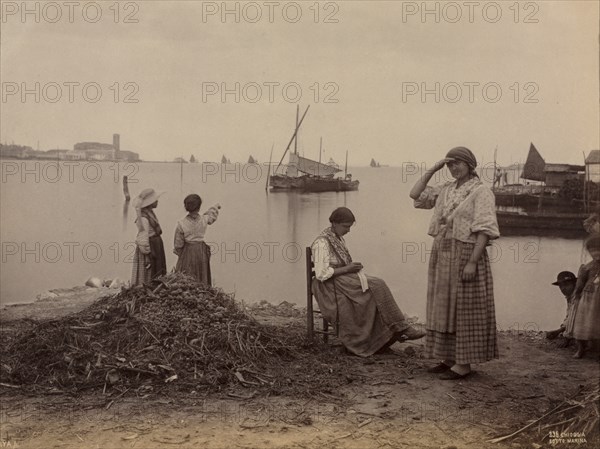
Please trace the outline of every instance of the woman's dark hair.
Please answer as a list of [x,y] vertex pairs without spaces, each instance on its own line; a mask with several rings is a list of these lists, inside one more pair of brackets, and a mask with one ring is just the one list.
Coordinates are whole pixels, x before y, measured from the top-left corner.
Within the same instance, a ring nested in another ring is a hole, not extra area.
[[201,198],[199,195],[195,194],[189,194],[184,200],[184,206],[187,212],[196,212],[200,209],[202,202]]
[[356,220],[354,215],[351,210],[345,207],[337,207],[332,213],[329,218],[330,223],[354,223]]

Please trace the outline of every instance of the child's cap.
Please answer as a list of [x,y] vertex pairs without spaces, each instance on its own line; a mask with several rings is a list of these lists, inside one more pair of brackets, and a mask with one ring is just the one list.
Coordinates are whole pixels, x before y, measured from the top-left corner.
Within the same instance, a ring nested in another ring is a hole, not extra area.
[[576,282],[577,278],[574,273],[573,273],[569,271],[561,271],[557,276],[557,278],[556,282],[553,282],[552,285],[560,285],[564,283],[571,282]]

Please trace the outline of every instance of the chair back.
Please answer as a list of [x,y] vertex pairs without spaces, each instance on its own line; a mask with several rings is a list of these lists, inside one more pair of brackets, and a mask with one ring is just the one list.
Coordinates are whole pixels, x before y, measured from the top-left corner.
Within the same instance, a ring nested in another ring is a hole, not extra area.
[[306,270],[307,292],[307,331],[309,339],[312,339],[314,335],[313,307],[312,296],[312,280],[315,275],[314,268],[314,264],[312,258],[312,250],[310,246],[308,246],[305,251],[306,259]]

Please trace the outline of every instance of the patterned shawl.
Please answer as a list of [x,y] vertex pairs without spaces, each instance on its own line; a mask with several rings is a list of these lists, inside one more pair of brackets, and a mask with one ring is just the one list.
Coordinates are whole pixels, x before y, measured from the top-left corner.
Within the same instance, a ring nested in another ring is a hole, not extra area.
[[150,225],[153,229],[156,235],[160,235],[162,234],[162,230],[159,223],[157,218],[154,212],[151,208],[145,208],[141,210],[141,215],[147,219],[148,219]]
[[338,237],[330,227],[323,230],[319,237],[324,237],[328,241],[331,251],[336,255],[337,259],[344,263],[346,265],[352,262],[352,259],[348,250],[342,237]]
[[479,178],[473,177],[458,188],[455,188],[455,183],[451,184],[445,191],[445,196],[442,208],[440,221],[442,224],[446,224],[453,213],[469,196],[476,188],[483,184]]

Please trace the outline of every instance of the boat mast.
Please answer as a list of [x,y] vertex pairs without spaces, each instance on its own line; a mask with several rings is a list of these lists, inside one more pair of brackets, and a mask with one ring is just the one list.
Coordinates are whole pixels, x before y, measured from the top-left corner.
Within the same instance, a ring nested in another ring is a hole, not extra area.
[[276,173],[279,168],[293,141],[295,139],[299,129],[310,106],[309,104],[306,109],[297,126],[285,150],[283,155],[274,172]]
[[496,188],[495,187],[496,176],[497,168],[497,164],[496,160],[497,156],[497,144],[496,147],[494,151],[494,165],[493,176],[492,189]]
[[346,179],[347,175],[347,167],[348,155],[348,151],[347,149],[346,154],[345,166],[344,173],[344,179]]
[[[587,171],[586,169],[584,173],[583,194],[583,198],[584,212],[587,213],[589,208],[588,208],[586,191],[586,187],[588,183],[587,180]],[[583,152],[584,164],[584,168],[586,168],[586,162],[585,164],[586,159],[585,152]]]
[[272,155],[274,146],[274,142],[272,145],[272,146],[269,159],[268,169],[268,173],[266,179],[265,191],[268,193],[268,188],[270,177],[270,173],[271,167]]
[[[299,109],[299,105],[297,105],[296,122],[295,121],[296,130],[298,130]],[[297,141],[298,139],[297,132],[294,141],[294,153],[297,154]]]
[[318,170],[317,176],[320,176],[320,169],[321,161],[322,143],[322,137],[320,137],[319,157],[319,161]]

